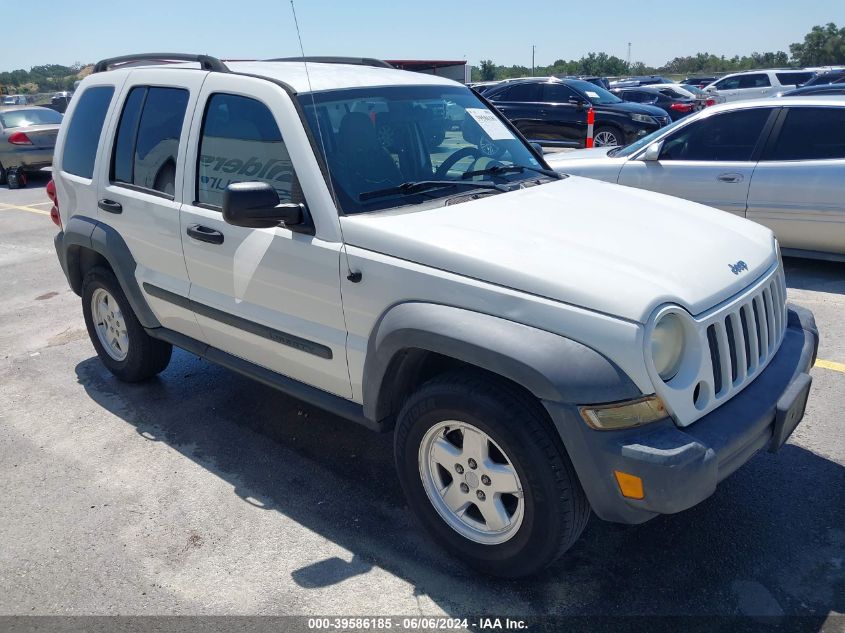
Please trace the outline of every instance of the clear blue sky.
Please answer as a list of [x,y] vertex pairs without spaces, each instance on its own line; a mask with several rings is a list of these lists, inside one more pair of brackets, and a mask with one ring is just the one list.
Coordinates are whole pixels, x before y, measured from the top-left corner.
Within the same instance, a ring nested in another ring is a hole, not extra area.
[[[306,54],[370,56],[384,58],[467,59],[472,65],[487,57],[500,64],[531,64],[531,45],[535,43],[537,65],[549,64],[557,58],[576,59],[591,51],[605,51],[625,59],[628,41],[632,42],[632,60],[659,66],[673,57],[704,51],[730,56],[755,51],[786,50],[791,42],[800,41],[813,25],[833,22],[845,27],[845,0],[755,0],[694,0],[690,1],[608,0],[576,2],[537,0],[531,2],[408,0],[298,0],[296,4]],[[4,15],[0,38],[0,72],[48,63],[93,62],[100,58],[134,52],[204,52],[224,58],[264,58],[299,54],[289,0],[42,0],[33,16],[21,0],[0,0],[0,15]],[[15,15],[20,16],[20,25],[14,28]],[[527,8],[523,16],[517,8]]]

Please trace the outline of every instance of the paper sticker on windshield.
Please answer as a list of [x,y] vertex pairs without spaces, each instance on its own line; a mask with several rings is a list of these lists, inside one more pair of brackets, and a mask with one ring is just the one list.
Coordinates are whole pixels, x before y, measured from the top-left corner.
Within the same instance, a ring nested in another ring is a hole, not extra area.
[[590,91],[585,91],[588,97],[597,99],[600,97],[599,96],[596,92]]
[[496,115],[487,109],[477,108],[467,108],[466,113],[470,115],[479,125],[489,137],[492,140],[498,140],[511,139],[515,138],[513,135]]

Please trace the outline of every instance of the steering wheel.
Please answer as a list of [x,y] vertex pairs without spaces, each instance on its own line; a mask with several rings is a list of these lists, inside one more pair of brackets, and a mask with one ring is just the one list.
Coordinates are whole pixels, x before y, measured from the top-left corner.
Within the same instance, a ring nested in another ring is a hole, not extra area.
[[479,148],[472,146],[467,146],[456,151],[444,160],[434,173],[434,179],[440,180],[445,179],[448,172],[455,164],[464,158],[473,156],[475,160],[486,156]]

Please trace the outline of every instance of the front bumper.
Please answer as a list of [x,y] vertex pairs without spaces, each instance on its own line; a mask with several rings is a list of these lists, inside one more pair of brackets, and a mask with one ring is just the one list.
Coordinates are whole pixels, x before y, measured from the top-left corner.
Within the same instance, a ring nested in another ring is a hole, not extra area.
[[[743,465],[762,447],[778,450],[777,440],[773,439],[778,399],[796,382],[808,380],[805,376],[815,362],[818,345],[818,333],[812,312],[790,304],[788,324],[781,347],[764,371],[735,397],[689,426],[680,428],[669,418],[642,427],[620,431],[595,431],[582,421],[576,407],[548,402],[544,402],[561,436],[594,512],[604,520],[625,523],[641,523],[659,514],[676,513],[696,505],[714,492],[717,484]],[[613,475],[614,469],[636,475],[643,480],[644,498],[639,500],[623,497]]]

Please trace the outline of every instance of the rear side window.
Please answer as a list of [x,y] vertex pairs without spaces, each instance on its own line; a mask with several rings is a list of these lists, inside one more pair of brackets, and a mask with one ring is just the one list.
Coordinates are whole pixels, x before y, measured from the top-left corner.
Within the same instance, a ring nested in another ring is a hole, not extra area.
[[734,161],[750,161],[764,126],[771,112],[771,108],[754,108],[716,115],[688,125],[666,139],[660,155],[660,160]]
[[114,91],[113,86],[94,86],[86,89],[81,96],[76,97],[77,103],[65,138],[62,159],[62,170],[68,173],[90,179],[92,178],[97,149],[104,122]]
[[218,93],[209,98],[205,112],[200,143],[197,176],[197,203],[221,207],[223,193],[229,184],[246,181],[259,181],[268,183],[276,190],[282,202],[299,202],[303,199],[289,155],[276,122],[271,112],[264,104],[254,99],[230,94]]
[[788,113],[768,160],[782,161],[824,159],[845,159],[845,108],[789,108]]
[[813,77],[815,73],[811,72],[798,73],[794,72],[788,72],[784,73],[776,73],[776,76],[781,85],[801,85],[808,81]]
[[173,196],[175,192],[175,180],[177,155],[189,94],[187,90],[179,88],[138,86],[132,88],[125,102],[115,142],[111,178],[113,182],[131,185]]
[[493,100],[523,102],[538,102],[542,101],[542,84],[538,83],[528,83],[524,84],[519,84],[512,86],[493,98]]

